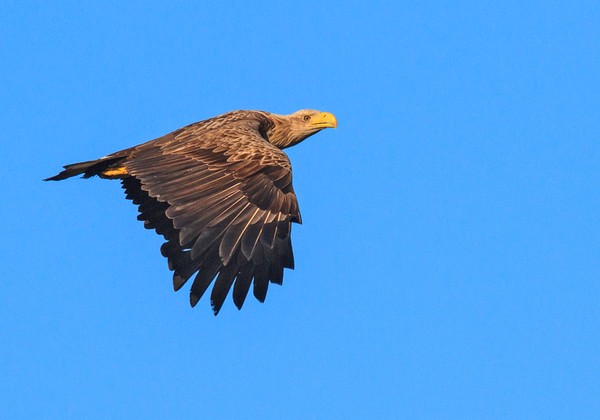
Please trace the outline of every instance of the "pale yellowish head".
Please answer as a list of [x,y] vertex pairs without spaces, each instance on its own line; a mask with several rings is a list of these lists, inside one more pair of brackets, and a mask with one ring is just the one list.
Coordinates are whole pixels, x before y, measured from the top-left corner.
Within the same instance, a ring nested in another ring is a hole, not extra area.
[[314,110],[303,109],[288,115],[283,115],[269,114],[273,124],[268,133],[269,141],[273,144],[282,149],[299,143],[314,134],[326,128],[333,128],[337,127],[337,121],[334,115],[330,113]]
[[337,128],[337,119],[332,113],[313,110],[304,110],[300,110],[290,115],[289,116],[292,121],[293,125],[302,128],[309,130],[329,128]]

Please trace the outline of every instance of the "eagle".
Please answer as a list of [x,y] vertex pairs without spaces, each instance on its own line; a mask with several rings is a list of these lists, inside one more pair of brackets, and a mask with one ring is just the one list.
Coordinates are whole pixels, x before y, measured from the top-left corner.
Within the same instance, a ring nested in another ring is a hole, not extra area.
[[168,259],[168,267],[173,273],[173,287],[176,292],[194,275],[190,291],[190,305],[194,307],[214,280],[210,300],[214,315],[218,314],[232,286],[233,303],[241,310],[252,284],[254,296],[261,302],[265,300],[269,283],[282,284],[284,268],[294,269],[291,236],[291,223],[302,223],[299,207],[292,183],[292,169],[289,157],[281,150],[295,145],[323,129],[337,127],[337,120],[332,113],[304,109],[286,116],[262,111],[241,110],[229,112],[209,119],[191,124],[158,138],[95,160],[65,165],[63,171],[44,181],[57,181],[80,175],[84,178],[96,176],[106,179],[119,179],[128,199],[138,206],[138,220],[143,221],[145,228],[154,230],[165,239],[160,253]]

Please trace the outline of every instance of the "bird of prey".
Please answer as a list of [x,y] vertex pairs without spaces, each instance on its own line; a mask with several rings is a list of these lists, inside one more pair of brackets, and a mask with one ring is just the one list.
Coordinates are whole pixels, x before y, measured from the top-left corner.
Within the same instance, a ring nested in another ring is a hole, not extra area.
[[107,179],[120,179],[127,198],[140,207],[138,217],[147,229],[153,229],[165,239],[160,251],[168,260],[169,269],[173,271],[173,286],[176,292],[195,274],[190,293],[190,305],[195,306],[212,282],[211,305],[216,316],[233,285],[233,302],[240,310],[253,283],[253,295],[262,303],[265,299],[269,283],[282,284],[284,268],[294,269],[291,239],[291,222],[301,223],[301,216],[292,183],[292,168],[288,157],[281,149],[295,145],[323,129],[337,127],[334,114],[312,110],[301,110],[289,115],[281,115],[260,111],[237,110],[189,125],[158,138],[95,160],[66,165],[61,173],[46,179],[55,181],[81,175],[85,178],[96,176]]

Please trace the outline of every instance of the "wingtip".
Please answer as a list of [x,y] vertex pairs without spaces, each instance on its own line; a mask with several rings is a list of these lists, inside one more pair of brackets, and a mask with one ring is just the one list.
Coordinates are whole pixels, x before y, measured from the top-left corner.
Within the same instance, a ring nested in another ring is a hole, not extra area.
[[190,293],[190,304],[192,308],[196,306],[196,305],[200,299],[200,296],[197,295],[193,293]]
[[216,316],[219,314],[220,310],[222,305],[215,305],[215,304],[212,300],[211,303],[211,307],[213,311],[213,315]]
[[219,313],[224,303],[224,300],[217,300],[211,299],[211,302],[210,300],[212,311],[213,309],[214,316],[217,316]]
[[237,309],[240,310],[242,309],[244,301],[240,302],[239,303],[238,299],[235,299],[234,297],[234,303]]
[[173,287],[175,292],[181,289],[183,286],[187,281],[187,279],[185,279],[179,275],[177,274],[176,273],[173,277]]

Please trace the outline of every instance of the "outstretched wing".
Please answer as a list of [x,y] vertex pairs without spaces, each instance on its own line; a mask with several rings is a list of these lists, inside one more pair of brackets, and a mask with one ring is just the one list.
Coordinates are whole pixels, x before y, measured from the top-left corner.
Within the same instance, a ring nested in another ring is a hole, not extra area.
[[192,275],[196,274],[191,288],[190,303],[194,307],[216,276],[211,296],[211,304],[216,316],[233,284],[233,302],[241,309],[253,281],[254,296],[261,302],[265,299],[269,282],[282,284],[284,268],[294,268],[290,234],[292,222],[301,222],[297,201],[292,185],[291,165],[286,155],[260,135],[258,122],[242,121],[222,127],[211,128],[190,126],[159,139],[134,148],[124,165],[129,176],[122,181],[129,198],[139,205],[140,214],[138,218],[145,221],[145,226],[164,236],[167,241],[161,248],[162,254],[168,258],[170,269],[174,271],[173,282],[175,290],[179,290]]

